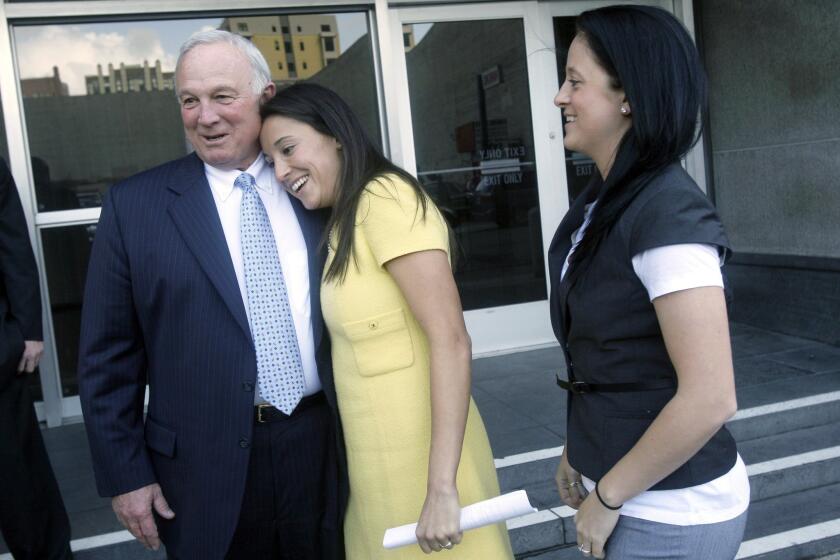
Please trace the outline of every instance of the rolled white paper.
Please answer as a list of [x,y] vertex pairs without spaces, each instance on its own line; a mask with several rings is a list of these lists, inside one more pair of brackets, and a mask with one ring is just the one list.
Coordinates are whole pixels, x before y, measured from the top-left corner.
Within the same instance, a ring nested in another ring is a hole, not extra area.
[[[525,490],[520,490],[476,503],[462,508],[460,518],[460,531],[465,531],[504,521],[537,511],[530,503]],[[383,548],[390,549],[417,543],[416,532],[417,522],[393,528],[387,529],[383,539]]]

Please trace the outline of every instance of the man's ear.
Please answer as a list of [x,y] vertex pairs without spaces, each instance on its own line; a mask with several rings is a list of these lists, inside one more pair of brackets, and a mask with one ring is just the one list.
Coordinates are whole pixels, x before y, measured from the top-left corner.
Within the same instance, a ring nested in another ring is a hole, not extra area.
[[270,82],[266,85],[260,98],[262,104],[268,101],[273,98],[276,92],[276,86],[273,81],[268,81]]

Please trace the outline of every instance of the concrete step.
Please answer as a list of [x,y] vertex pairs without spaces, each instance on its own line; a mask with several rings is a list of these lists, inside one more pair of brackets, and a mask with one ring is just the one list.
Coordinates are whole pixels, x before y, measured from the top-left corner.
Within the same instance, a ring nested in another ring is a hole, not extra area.
[[[751,441],[769,437],[775,437],[788,432],[840,422],[840,390],[827,393],[803,395],[787,401],[765,403],[740,410],[727,426],[737,441],[743,457],[748,460],[743,450]],[[524,485],[552,478],[556,468],[556,459],[562,452],[562,445],[496,459],[496,465],[499,470],[500,484],[504,487],[507,482]],[[768,440],[748,449],[765,449],[770,453],[781,455],[791,455],[797,452]],[[804,450],[803,445],[808,445],[812,439],[795,436],[791,439],[794,448]],[[754,391],[747,391],[747,401],[762,403],[761,396]],[[514,465],[523,465],[514,471],[503,468]],[[554,459],[555,465],[550,461],[546,462],[541,459]],[[840,377],[833,373],[832,381]],[[756,462],[766,459],[755,457]],[[819,444],[807,450],[818,448]]]
[[[760,404],[743,412],[734,422],[733,434],[739,441],[739,451],[748,467],[753,507],[759,512],[759,504],[782,504],[790,496],[817,496],[813,489],[827,488],[832,491],[826,498],[833,500],[835,488],[840,488],[840,391],[827,394],[801,396],[785,403]],[[496,459],[502,492],[525,488],[539,512],[528,519],[515,520],[509,526],[513,545],[518,557],[550,558],[581,557],[576,549],[566,550],[575,540],[574,511],[560,503],[553,480],[558,455],[563,451],[562,446],[526,454]],[[775,512],[776,525],[766,524],[767,515],[756,514],[755,521],[751,521],[746,539],[763,539],[752,544],[755,550],[770,549],[768,558],[783,558],[788,548],[822,554],[832,551],[833,536],[815,539],[797,533],[834,535],[832,522],[839,525],[836,533],[840,535],[840,515],[829,508],[822,518],[811,516],[798,505],[790,505]],[[778,534],[787,539],[810,541],[800,546],[783,546],[771,536]],[[786,515],[788,507],[799,507],[806,520]],[[816,523],[816,528],[802,529]]]
[[741,443],[771,435],[775,435],[804,428],[840,422],[840,391],[820,394],[763,405],[740,410],[732,420],[726,424],[736,441]]
[[[840,482],[840,422],[796,430],[745,442],[739,444],[739,451],[748,467],[753,499],[759,500],[809,488]],[[544,451],[552,457],[507,465],[505,459],[497,460],[499,482],[503,493],[524,488],[528,493],[534,506],[542,509],[562,506],[553,483],[560,447]]]
[[[747,464],[750,476],[751,494],[753,504],[778,497],[795,496],[814,488],[832,488],[840,483],[840,446],[789,456],[780,457],[763,462]],[[552,478],[522,486],[528,493],[533,505],[541,511],[527,522],[520,521],[511,525],[511,536],[515,553],[526,553],[575,542],[574,511],[562,504],[556,491]],[[788,520],[787,509],[776,513],[778,519],[791,528],[800,527],[792,520]],[[556,466],[556,460],[545,460],[552,463],[546,470],[552,471]],[[501,491],[506,492],[521,488],[503,486]],[[840,431],[840,425],[832,425],[835,430]]]
[[151,551],[146,549],[134,539],[130,541],[79,550],[74,551],[74,560],[165,560],[167,556],[163,548],[157,551]]

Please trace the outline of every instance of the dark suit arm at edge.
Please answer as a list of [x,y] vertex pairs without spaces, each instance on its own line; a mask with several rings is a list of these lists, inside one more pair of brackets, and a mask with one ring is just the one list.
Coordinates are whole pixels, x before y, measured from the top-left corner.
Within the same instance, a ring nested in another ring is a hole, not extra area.
[[80,398],[93,459],[98,491],[103,496],[112,496],[125,493],[155,482],[155,476],[144,440],[143,406],[146,381],[146,358],[142,332],[137,318],[133,301],[131,272],[128,257],[125,251],[115,200],[116,188],[112,188],[103,205],[89,263],[82,313],[78,371]]
[[12,176],[5,162],[0,159],[0,280],[5,288],[10,314],[18,324],[25,340],[43,340],[42,325],[42,314],[38,272],[19,195]]

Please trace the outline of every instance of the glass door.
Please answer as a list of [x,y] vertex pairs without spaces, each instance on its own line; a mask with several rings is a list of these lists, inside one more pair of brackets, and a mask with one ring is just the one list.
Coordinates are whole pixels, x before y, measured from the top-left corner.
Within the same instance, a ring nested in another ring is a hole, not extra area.
[[534,31],[535,2],[397,9],[391,35],[393,52],[401,51],[402,92],[411,119],[403,121],[410,131],[399,130],[405,142],[403,164],[416,175],[443,212],[457,240],[455,273],[476,355],[553,343],[548,311],[545,250],[565,208],[551,194],[563,180],[552,169],[550,160],[559,129],[550,134],[544,114],[551,105],[552,95],[545,95],[541,85],[539,60],[554,60],[546,45],[547,37],[539,37]]

